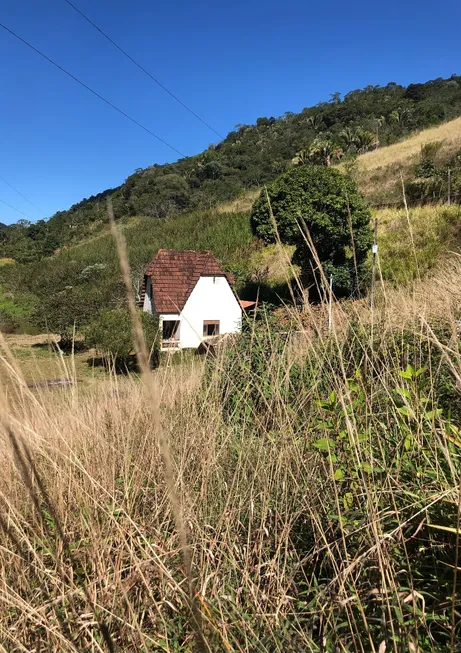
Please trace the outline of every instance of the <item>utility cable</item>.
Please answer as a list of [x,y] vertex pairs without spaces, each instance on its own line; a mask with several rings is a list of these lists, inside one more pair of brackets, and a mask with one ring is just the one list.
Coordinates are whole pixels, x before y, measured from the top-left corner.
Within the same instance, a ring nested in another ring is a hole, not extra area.
[[112,108],[136,125],[178,154],[182,157],[187,156],[173,146],[136,120],[98,93],[46,55],[5,25],[0,22],[0,27],[20,41],[56,67],[76,82]]
[[202,118],[189,107],[179,98],[157,79],[120,46],[106,33],[69,0],[63,0],[78,13],[103,36],[126,57],[143,72],[155,83],[167,93],[190,113],[223,140],[224,136],[221,134]]
[[0,179],[20,196],[29,203],[29,204],[42,213],[43,213],[42,209],[41,209],[32,202],[24,195],[17,189],[4,178],[0,175]]
[[29,220],[32,220],[28,215],[23,212],[12,205],[8,203],[1,199],[0,198],[0,202],[22,215]]

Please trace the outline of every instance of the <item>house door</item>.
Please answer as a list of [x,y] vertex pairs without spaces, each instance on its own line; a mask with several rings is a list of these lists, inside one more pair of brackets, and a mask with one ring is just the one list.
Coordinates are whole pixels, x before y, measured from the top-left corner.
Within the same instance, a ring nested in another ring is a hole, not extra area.
[[162,325],[162,347],[167,348],[175,348],[179,347],[179,330],[180,320],[163,320]]

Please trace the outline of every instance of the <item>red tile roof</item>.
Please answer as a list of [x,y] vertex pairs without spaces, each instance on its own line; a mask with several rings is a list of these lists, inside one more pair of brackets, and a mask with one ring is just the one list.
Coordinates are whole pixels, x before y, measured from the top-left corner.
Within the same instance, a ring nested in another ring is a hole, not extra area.
[[234,280],[231,275],[226,274],[212,253],[208,251],[199,252],[191,250],[180,251],[160,249],[155,258],[146,269],[145,276],[151,276],[155,309],[158,313],[179,313],[184,307],[200,276],[225,276],[232,286]]

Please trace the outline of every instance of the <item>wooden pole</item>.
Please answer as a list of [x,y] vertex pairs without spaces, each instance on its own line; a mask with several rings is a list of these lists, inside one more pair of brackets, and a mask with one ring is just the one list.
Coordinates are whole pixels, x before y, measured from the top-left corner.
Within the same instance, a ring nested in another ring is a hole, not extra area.
[[451,203],[451,171],[452,170],[448,169],[448,205],[452,204]]
[[378,246],[377,241],[378,225],[378,221],[379,220],[375,219],[374,232],[374,241],[372,247],[373,260],[372,271],[372,283],[370,303],[371,308],[372,312],[374,310],[375,298],[376,274],[376,269]]

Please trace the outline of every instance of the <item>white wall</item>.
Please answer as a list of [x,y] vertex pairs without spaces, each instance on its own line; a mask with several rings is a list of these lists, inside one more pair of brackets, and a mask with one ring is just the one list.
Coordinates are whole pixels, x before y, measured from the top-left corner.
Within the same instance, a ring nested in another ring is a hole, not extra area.
[[188,299],[181,314],[180,335],[180,348],[195,348],[199,346],[203,337],[203,321],[208,320],[215,320],[220,322],[220,334],[236,332],[240,331],[241,326],[242,310],[226,278],[222,277],[209,277],[205,276],[200,278]]
[[[220,322],[220,334],[239,332],[241,327],[242,310],[226,278],[222,277],[200,277],[189,298],[183,310],[180,315],[172,314],[159,314],[161,330],[163,320],[180,320],[180,348],[197,348],[201,343],[203,336],[203,322],[207,320]],[[147,278],[146,291],[143,307],[143,311],[155,313],[155,309],[150,278]]]

